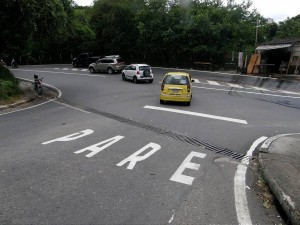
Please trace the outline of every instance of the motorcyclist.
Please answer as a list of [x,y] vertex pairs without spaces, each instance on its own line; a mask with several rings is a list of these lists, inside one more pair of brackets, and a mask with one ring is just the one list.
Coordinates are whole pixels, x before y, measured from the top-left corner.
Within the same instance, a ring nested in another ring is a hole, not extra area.
[[38,86],[39,80],[38,75],[36,74],[34,74],[34,90],[36,90]]
[[14,67],[16,67],[17,69],[18,65],[15,59],[13,57],[12,59],[11,66]]

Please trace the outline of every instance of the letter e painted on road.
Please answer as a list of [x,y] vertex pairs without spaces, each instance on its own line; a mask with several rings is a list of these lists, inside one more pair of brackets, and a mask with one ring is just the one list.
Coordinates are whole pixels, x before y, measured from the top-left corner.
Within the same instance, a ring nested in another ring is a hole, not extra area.
[[45,142],[41,143],[44,145],[45,145],[55,142],[65,142],[72,141],[85,136],[92,134],[94,131],[90,129],[88,129],[72,134],[62,137],[55,139]]
[[[124,136],[116,136],[112,138],[106,140],[93,145],[77,151],[73,153],[78,154],[86,151],[90,151],[92,153],[87,154],[86,157],[91,157],[105,149],[115,143],[124,138]],[[102,145],[104,146],[100,147],[98,147]],[[106,143],[108,144],[105,144]],[[103,145],[104,144],[106,145]]]
[[[153,143],[149,143],[149,144],[145,146],[119,163],[118,162],[117,166],[122,166],[126,163],[129,162],[129,166],[128,164],[127,168],[128,169],[132,170],[135,166],[138,161],[142,161],[146,159],[156,152],[157,151],[161,149],[161,146],[157,144]],[[144,155],[143,156],[139,156],[139,154],[140,154],[151,147],[152,150],[148,152]]]
[[185,169],[199,170],[200,166],[200,164],[192,163],[191,160],[193,157],[204,158],[205,158],[206,154],[201,153],[192,151],[186,158],[177,170],[170,179],[172,181],[173,181],[189,185],[192,185],[194,178],[195,177],[187,176],[182,174]]

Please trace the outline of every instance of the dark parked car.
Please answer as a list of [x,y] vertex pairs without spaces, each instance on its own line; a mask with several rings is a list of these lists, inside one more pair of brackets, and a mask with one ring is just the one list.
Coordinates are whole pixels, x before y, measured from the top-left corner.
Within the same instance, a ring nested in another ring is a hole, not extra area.
[[82,66],[86,66],[86,67],[90,65],[90,64],[96,62],[99,58],[103,58],[100,56],[96,56],[91,53],[81,53],[81,54],[74,58],[72,62],[74,68],[75,67]]

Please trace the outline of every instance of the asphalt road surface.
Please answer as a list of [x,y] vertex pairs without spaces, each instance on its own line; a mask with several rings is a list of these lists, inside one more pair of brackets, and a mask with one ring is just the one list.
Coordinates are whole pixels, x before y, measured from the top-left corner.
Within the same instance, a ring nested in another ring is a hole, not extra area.
[[175,69],[153,68],[155,78],[153,83],[143,83],[135,84],[121,79],[121,74],[91,74],[84,68],[73,69],[70,65],[46,65],[44,66],[24,66],[14,70],[15,76],[32,80],[34,72],[44,78],[44,82],[61,90],[62,96],[54,101],[45,100],[44,104],[32,103],[34,107],[9,113],[0,113],[0,224],[253,224],[272,224],[282,222],[275,208],[265,209],[258,195],[256,171],[251,167],[256,147],[260,146],[266,138],[279,134],[299,132],[300,124],[299,120],[300,94],[274,89],[267,89],[217,80],[213,74],[206,72],[190,71],[194,80],[193,87],[193,99],[190,107],[180,104],[159,104],[160,83],[164,74]]

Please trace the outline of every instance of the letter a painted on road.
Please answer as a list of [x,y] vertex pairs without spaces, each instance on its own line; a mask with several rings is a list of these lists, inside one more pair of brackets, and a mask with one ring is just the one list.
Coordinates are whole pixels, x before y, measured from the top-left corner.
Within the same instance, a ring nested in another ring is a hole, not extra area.
[[[86,157],[91,157],[105,149],[115,143],[124,138],[124,136],[115,136],[115,137],[108,139],[104,141],[100,142],[96,144],[74,152],[76,154],[78,154],[86,151],[90,151],[92,153],[87,154]],[[98,147],[102,145],[104,146],[100,147]],[[108,144],[105,144],[106,143]],[[103,145],[104,144],[106,145]]]
[[[125,163],[130,162],[126,169],[128,169],[132,170],[137,162],[140,161],[142,161],[146,159],[156,152],[157,151],[161,149],[161,146],[157,144],[153,143],[149,143],[148,145],[144,146],[144,147],[133,154],[116,165],[119,166],[123,166]],[[145,154],[146,155],[140,156],[138,155],[140,154],[151,147],[152,150]]]
[[186,158],[177,170],[170,179],[172,181],[173,181],[185,184],[190,185],[193,183],[194,177],[188,176],[182,174],[185,169],[199,170],[200,166],[200,164],[198,164],[190,162],[193,157],[204,158],[205,158],[206,154],[201,153],[192,151]]
[[51,140],[51,141],[44,142],[41,144],[45,145],[55,142],[63,142],[72,141],[85,136],[92,134],[94,131],[90,129],[88,129],[72,134],[66,136]]

